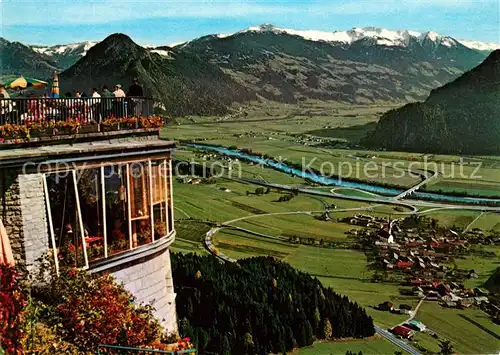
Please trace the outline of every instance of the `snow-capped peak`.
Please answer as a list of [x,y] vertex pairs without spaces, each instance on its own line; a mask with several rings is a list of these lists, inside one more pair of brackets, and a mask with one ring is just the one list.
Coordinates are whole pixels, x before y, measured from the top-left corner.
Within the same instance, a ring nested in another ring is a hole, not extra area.
[[476,41],[458,40],[458,42],[467,47],[473,49],[481,51],[493,51],[499,49],[500,49],[500,43],[488,43],[484,42]]
[[[373,27],[357,27],[350,30],[342,31],[334,31],[330,32],[311,30],[297,30],[280,28],[269,24],[252,27],[240,32],[270,32],[294,35],[300,36],[307,40],[332,42],[350,44],[356,41],[367,38],[373,39],[377,40],[377,44],[389,46],[403,46],[407,44],[411,37],[420,38],[423,34],[419,32],[408,30],[391,30]],[[428,37],[436,39],[441,36],[434,32],[427,32]]]
[[427,38],[432,41],[434,41],[434,42],[438,40],[442,37],[439,33],[431,31],[430,31],[423,33],[418,36],[418,38],[422,40],[426,38]]
[[38,53],[50,56],[56,55],[67,54],[77,54],[81,56],[85,56],[88,50],[99,42],[91,41],[86,41],[84,42],[74,43],[70,44],[50,46],[32,46],[32,49]]
[[473,41],[457,40],[451,37],[442,35],[433,31],[421,32],[409,30],[392,30],[374,27],[356,27],[350,30],[338,31],[298,30],[282,28],[277,27],[270,24],[264,24],[259,26],[253,26],[233,34],[221,34],[215,35],[219,38],[225,38],[239,33],[256,32],[272,32],[278,34],[286,34],[299,36],[307,40],[316,41],[322,41],[336,43],[341,43],[349,45],[359,40],[368,38],[375,40],[378,45],[391,46],[406,46],[412,38],[421,43],[426,40],[448,47],[454,47],[460,44],[472,49],[487,51],[490,50],[500,49],[500,44],[492,43],[485,43],[477,41]]

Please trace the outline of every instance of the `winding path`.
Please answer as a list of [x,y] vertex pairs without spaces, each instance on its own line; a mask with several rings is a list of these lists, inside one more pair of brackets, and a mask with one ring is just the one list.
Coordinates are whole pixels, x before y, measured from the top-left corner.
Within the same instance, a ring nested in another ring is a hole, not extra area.
[[484,210],[482,213],[477,216],[474,220],[469,223],[463,231],[462,233],[465,234],[472,226],[472,225],[486,213]]

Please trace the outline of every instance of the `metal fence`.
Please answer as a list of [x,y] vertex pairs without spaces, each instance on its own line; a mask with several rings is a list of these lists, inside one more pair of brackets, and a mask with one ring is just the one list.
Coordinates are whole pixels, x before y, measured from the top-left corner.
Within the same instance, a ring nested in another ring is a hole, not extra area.
[[197,349],[191,349],[176,351],[171,351],[148,349],[136,348],[130,347],[110,345],[98,345],[98,355],[113,354],[129,354],[133,355],[138,354],[144,355],[153,354],[165,354],[172,355],[191,354],[195,354]]
[[29,124],[31,122],[40,122],[52,120],[57,121],[77,120],[82,123],[99,123],[108,118],[112,117],[121,118],[126,117],[149,116],[153,115],[154,100],[149,97],[132,97],[120,98],[110,97],[92,98],[13,98],[12,99],[0,98],[0,126],[7,123],[19,125]]

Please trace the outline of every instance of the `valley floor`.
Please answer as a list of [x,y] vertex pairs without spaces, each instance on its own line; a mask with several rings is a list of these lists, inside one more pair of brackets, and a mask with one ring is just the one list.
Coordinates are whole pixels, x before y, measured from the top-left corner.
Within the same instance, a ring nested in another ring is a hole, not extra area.
[[[267,193],[256,193],[259,186],[246,182],[220,177],[209,183],[192,184],[185,181],[174,181],[177,238],[172,251],[183,252],[208,253],[204,245],[205,234],[215,225],[228,224],[237,228],[223,227],[212,239],[216,248],[231,258],[242,258],[270,254],[319,279],[325,285],[363,305],[379,327],[388,328],[403,322],[408,316],[379,311],[372,307],[387,300],[396,304],[404,303],[416,306],[420,299],[412,296],[401,296],[399,284],[373,282],[373,274],[364,252],[356,248],[357,240],[345,233],[358,228],[336,220],[359,213],[391,217],[412,212],[401,207],[304,194],[300,193],[286,202],[279,199],[287,193],[273,189]],[[376,115],[382,108],[367,108],[315,107],[320,111],[332,114],[310,117],[304,114],[305,108],[277,107],[258,107],[263,121],[252,122],[252,117],[238,118],[236,122],[196,117],[179,119],[179,126],[169,126],[164,133],[168,138],[196,140],[228,147],[235,146],[298,162],[304,157],[333,161],[368,159],[378,162],[401,161],[405,164],[416,163],[417,170],[426,158],[442,164],[445,173],[459,157],[439,156],[394,152],[370,152],[352,149],[338,148],[338,141],[357,139],[365,132],[365,126],[376,120]],[[468,320],[472,319],[498,335],[497,326],[479,309],[456,310],[443,308],[434,302],[424,301],[415,318],[423,322],[442,339],[449,339],[458,353],[491,353],[499,350],[498,339]],[[500,157],[477,157],[483,164],[479,170],[483,178],[477,182],[472,178],[458,180],[440,177],[424,188],[431,191],[443,190],[493,196],[500,195]],[[416,206],[427,216],[437,219],[440,224],[461,230],[477,228],[490,232],[500,232],[500,213],[453,209],[437,209],[424,205]],[[365,341],[345,341],[317,343],[312,347],[298,350],[297,354],[343,354],[348,351],[370,354],[391,354],[398,349],[388,341],[377,336]],[[480,287],[498,266],[499,247],[484,247],[496,254],[496,258],[476,256],[468,256],[457,261],[457,267],[476,269],[480,278],[467,281],[467,287]],[[306,181],[268,168],[242,163],[241,176],[286,185],[312,188]],[[375,180],[360,176],[362,180],[408,187],[419,181],[419,177],[408,174],[396,180],[382,177]],[[413,344],[434,354],[439,351],[438,340],[426,334],[418,333]],[[203,155],[181,146],[175,157],[180,160],[205,162]],[[336,189],[336,194],[363,197],[370,194],[362,190]],[[329,221],[321,220],[326,208],[332,205]],[[309,241],[308,245],[289,242],[296,238]],[[322,243],[331,243],[336,247],[324,248]],[[326,135],[325,141],[315,141]],[[223,167],[228,161],[220,160]]]

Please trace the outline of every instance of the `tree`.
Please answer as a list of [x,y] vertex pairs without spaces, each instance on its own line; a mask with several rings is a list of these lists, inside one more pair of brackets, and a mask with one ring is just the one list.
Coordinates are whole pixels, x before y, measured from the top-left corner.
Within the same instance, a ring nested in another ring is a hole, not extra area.
[[333,329],[330,321],[328,318],[324,318],[322,321],[321,330],[321,335],[320,333],[321,338],[326,339],[331,339],[333,335]]
[[248,332],[244,334],[243,339],[243,344],[245,352],[249,354],[254,353],[254,345],[253,338],[251,333]]
[[303,333],[303,337],[304,345],[311,345],[314,341],[313,334],[313,330],[311,324],[308,320],[306,320],[303,325],[302,331]]
[[445,341],[440,341],[439,348],[440,346],[440,354],[443,355],[452,355],[454,351],[451,342],[448,340],[443,340]]
[[222,339],[221,350],[221,354],[224,355],[231,355],[232,353],[231,346],[228,338],[227,335],[224,335]]
[[403,352],[398,350],[399,351],[396,351],[395,350],[394,355],[403,355]]

